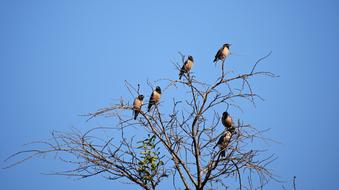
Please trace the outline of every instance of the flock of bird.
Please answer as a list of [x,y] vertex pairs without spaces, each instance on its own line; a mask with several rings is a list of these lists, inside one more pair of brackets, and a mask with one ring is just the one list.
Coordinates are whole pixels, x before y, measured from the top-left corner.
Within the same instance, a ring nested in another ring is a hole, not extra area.
[[[220,150],[221,157],[225,157],[225,152],[228,145],[231,139],[233,134],[235,134],[235,129],[232,124],[233,123],[232,118],[226,110],[222,115],[221,121],[225,129],[214,148],[218,146],[219,146]],[[230,44],[226,43],[217,51],[217,52],[213,61],[216,64],[219,60],[224,61],[227,56],[229,56],[230,52]],[[161,95],[161,89],[158,85],[152,92],[149,100],[148,107],[147,111],[150,112],[152,107],[157,104],[159,103]],[[133,103],[133,110],[134,120],[136,120],[138,115],[140,112],[143,105],[144,96],[142,95],[138,95],[135,99]],[[180,70],[179,75],[179,79],[180,81],[182,77],[186,72],[187,74],[191,70],[194,63],[194,61],[193,57],[189,55],[187,59]]]

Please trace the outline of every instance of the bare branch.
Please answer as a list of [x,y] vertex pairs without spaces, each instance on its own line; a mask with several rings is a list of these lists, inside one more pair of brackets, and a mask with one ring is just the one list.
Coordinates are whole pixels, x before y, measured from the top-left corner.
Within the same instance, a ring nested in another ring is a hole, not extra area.
[[[143,189],[154,190],[162,180],[170,175],[172,176],[174,189],[178,189],[182,186],[187,190],[193,189],[200,190],[207,189],[230,188],[230,184],[226,184],[225,179],[237,181],[239,189],[262,189],[269,181],[276,178],[267,166],[277,158],[273,155],[266,155],[264,145],[274,141],[263,136],[266,130],[259,130],[248,124],[244,124],[240,119],[232,125],[235,129],[226,145],[220,148],[216,145],[225,128],[220,121],[222,113],[218,113],[218,109],[232,112],[234,108],[243,111],[240,106],[239,101],[247,101],[255,106],[257,100],[264,100],[261,96],[256,94],[250,79],[257,77],[278,77],[272,73],[265,71],[257,71],[257,66],[264,60],[270,56],[272,52],[257,60],[251,68],[250,72],[237,74],[233,71],[228,71],[224,60],[220,61],[220,68],[212,84],[198,80],[193,71],[184,74],[182,80],[165,78],[157,80],[154,83],[163,82],[167,83],[163,91],[179,90],[184,94],[168,101],[162,99],[158,105],[149,112],[141,110],[138,118],[134,120],[130,113],[134,110],[128,99],[122,98],[114,104],[85,115],[89,119],[104,117],[114,120],[111,127],[96,127],[86,131],[74,130],[70,132],[52,132],[51,139],[44,141],[38,141],[28,145],[34,147],[16,153],[8,157],[5,161],[15,161],[5,168],[9,168],[33,158],[53,154],[59,160],[73,167],[68,170],[51,173],[55,175],[62,175],[81,178],[86,178],[98,175],[110,180],[125,179],[131,183],[139,185]],[[125,85],[133,99],[140,93],[140,85],[134,86],[125,80]],[[181,65],[185,62],[185,55],[180,52]],[[182,68],[178,63],[174,63],[177,72]],[[153,91],[153,83],[146,81],[149,86]],[[150,134],[146,137],[135,134]],[[168,113],[161,111],[165,106]],[[253,143],[260,143],[260,149]],[[225,152],[225,156],[221,156],[221,152]],[[295,177],[293,183],[295,189]]]

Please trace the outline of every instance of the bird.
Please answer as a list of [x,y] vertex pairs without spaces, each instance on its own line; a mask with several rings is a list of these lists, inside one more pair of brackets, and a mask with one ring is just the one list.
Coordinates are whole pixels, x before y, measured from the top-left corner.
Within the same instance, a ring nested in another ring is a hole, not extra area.
[[226,111],[224,112],[223,112],[221,120],[223,125],[227,128],[230,128],[232,126],[232,122],[233,122],[232,118],[228,112]]
[[152,93],[150,97],[149,103],[148,106],[148,112],[149,112],[152,106],[160,101],[161,93],[161,89],[158,85],[155,90]]
[[180,81],[184,73],[188,73],[191,69],[194,63],[193,57],[192,56],[188,56],[187,60],[185,61],[181,69],[180,68],[179,79]]
[[233,122],[232,118],[227,111],[226,111],[224,112],[223,112],[221,120],[223,125],[224,125],[224,127],[232,133],[236,132],[235,131],[235,129],[233,125],[232,126]]
[[143,106],[143,102],[144,96],[142,95],[138,95],[134,100],[133,105],[133,109],[134,119],[135,121],[137,117],[141,110],[142,104]]
[[221,157],[225,157],[226,149],[232,137],[232,133],[228,130],[227,130],[223,133],[225,134],[222,134],[217,143],[214,147],[219,146],[221,153],[220,151]]
[[230,53],[229,49],[230,49],[231,44],[225,43],[218,51],[215,56],[215,58],[213,62],[215,63],[219,60],[224,60]]

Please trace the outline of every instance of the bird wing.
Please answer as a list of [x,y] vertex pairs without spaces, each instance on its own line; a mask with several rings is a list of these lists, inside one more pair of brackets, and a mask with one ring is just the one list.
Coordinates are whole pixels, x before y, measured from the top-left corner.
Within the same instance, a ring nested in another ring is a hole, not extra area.
[[154,97],[153,99],[154,93],[154,92],[153,90],[149,100],[148,106],[148,110],[149,112],[151,108],[154,103],[154,99],[153,101]]
[[223,125],[224,125],[225,128],[226,126],[226,121],[224,120],[226,120],[223,115],[221,119]]
[[153,100],[154,95],[154,91],[152,91],[149,101],[150,102],[154,101]]
[[187,63],[187,59],[182,66],[180,72],[180,73],[184,73],[185,71],[185,67]]
[[223,134],[219,139],[217,143],[217,145],[219,145],[223,143],[224,139],[226,134]]
[[216,62],[221,55],[222,53],[222,48],[220,48],[216,54],[215,57],[214,62]]

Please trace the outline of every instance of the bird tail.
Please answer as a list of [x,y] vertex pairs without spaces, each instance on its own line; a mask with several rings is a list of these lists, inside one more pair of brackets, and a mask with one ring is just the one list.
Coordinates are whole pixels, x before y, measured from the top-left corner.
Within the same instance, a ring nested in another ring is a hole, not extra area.
[[152,102],[149,102],[148,107],[148,111],[149,113],[153,104]]
[[179,74],[179,79],[180,81],[185,71],[183,68],[181,68]]
[[139,113],[138,109],[137,111],[136,109],[134,112],[134,120],[136,120]]

